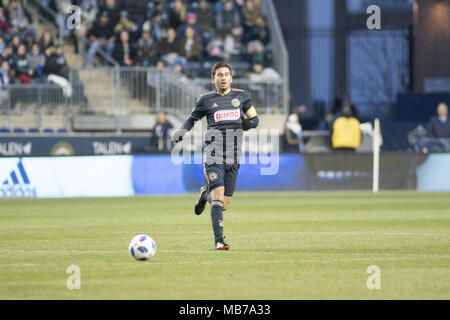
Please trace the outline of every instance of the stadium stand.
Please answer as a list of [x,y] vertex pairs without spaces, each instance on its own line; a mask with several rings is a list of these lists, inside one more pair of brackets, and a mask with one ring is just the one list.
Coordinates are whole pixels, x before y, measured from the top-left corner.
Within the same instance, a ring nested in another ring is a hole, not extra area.
[[66,49],[61,42],[55,39],[56,32],[46,29],[45,25],[39,23],[39,16],[35,14],[33,7],[27,2],[13,0],[0,2],[0,62],[1,66],[0,75],[1,84],[0,97],[0,116],[7,127],[12,128],[18,123],[25,128],[31,126],[40,127],[47,114],[64,113],[70,98],[71,103],[81,103],[85,98],[83,92],[83,85],[79,80],[77,73],[70,69],[65,56]]
[[[112,0],[32,0],[26,1],[15,0],[1,3],[0,20],[8,24],[12,13],[20,12],[25,27],[1,28],[0,45],[0,63],[6,61],[0,74],[3,84],[0,96],[0,119],[8,129],[18,125],[26,128],[37,127],[41,133],[43,127],[64,128],[69,132],[78,131],[101,131],[112,132],[149,130],[157,112],[162,110],[168,112],[173,123],[177,123],[190,111],[195,100],[199,95],[212,89],[209,79],[211,67],[218,61],[226,61],[232,64],[236,87],[251,91],[257,99],[258,91],[282,91],[286,83],[279,82],[259,85],[258,89],[252,90],[249,78],[255,63],[274,68],[273,39],[283,38],[273,36],[273,17],[268,17],[263,0],[242,0],[156,1],[142,0],[134,1]],[[81,27],[69,29],[70,5],[81,6]],[[270,106],[260,106],[259,113],[285,113],[281,97]],[[120,43],[121,33],[130,38],[128,45]],[[103,35],[108,36],[106,42],[100,39]],[[104,29],[113,30],[109,35]],[[20,46],[22,54],[17,53]]]

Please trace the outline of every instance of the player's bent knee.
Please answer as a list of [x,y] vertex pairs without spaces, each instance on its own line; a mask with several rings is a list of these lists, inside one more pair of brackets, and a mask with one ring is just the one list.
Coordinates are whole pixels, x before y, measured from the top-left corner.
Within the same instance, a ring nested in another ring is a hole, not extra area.
[[212,190],[211,191],[212,200],[219,200],[223,202],[224,202],[224,188],[223,186],[219,186]]

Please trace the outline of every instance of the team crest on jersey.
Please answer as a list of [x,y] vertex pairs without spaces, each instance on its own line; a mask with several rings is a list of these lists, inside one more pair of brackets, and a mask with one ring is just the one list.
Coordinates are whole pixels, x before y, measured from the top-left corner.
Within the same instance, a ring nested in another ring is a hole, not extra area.
[[216,103],[215,102],[212,106],[212,108],[214,108],[218,107],[218,104]]
[[240,105],[240,100],[236,98],[233,98],[231,102],[234,107],[239,107]]
[[209,172],[209,179],[210,181],[214,181],[217,180],[218,176],[219,175],[215,172],[211,172],[210,174]]
[[214,119],[216,121],[214,122],[239,120],[241,115],[240,114],[240,109],[236,109],[238,110],[226,110],[216,111],[214,114]]

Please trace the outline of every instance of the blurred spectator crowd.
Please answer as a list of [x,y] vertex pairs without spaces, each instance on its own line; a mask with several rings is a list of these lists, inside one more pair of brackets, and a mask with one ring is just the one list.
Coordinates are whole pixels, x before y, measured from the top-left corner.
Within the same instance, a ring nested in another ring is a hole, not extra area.
[[7,98],[6,85],[15,84],[28,84],[33,83],[40,84],[50,82],[54,83],[62,87],[64,95],[69,98],[72,94],[72,90],[69,80],[69,69],[64,54],[62,43],[55,41],[51,32],[46,31],[39,36],[32,25],[33,21],[33,17],[21,1],[17,0],[1,0],[0,5],[0,99],[2,103]]
[[[68,40],[73,39],[76,54],[82,49],[85,57],[85,67],[92,68],[100,50],[110,55],[122,66],[144,66],[172,67],[177,71],[187,73],[187,69],[192,70],[206,62],[207,67],[203,67],[204,74],[186,74],[190,76],[209,77],[210,65],[218,61],[234,62],[239,76],[267,77],[272,69],[266,67],[271,65],[270,33],[266,18],[261,12],[262,0],[165,0],[159,1],[147,0],[34,0],[41,4],[40,13],[49,21],[53,21],[62,33],[60,39]],[[55,34],[46,30],[39,35],[33,25],[33,20],[39,19],[25,6],[22,0],[0,0],[0,85],[1,89],[0,98],[6,97],[5,86],[11,84],[39,84],[51,82],[63,87],[64,96],[71,97],[70,71],[64,52],[63,44],[55,39]],[[81,15],[80,24],[77,28],[69,28],[71,15],[70,6],[79,6]],[[103,64],[108,64],[108,60],[104,59]]]
[[[222,61],[244,61],[248,63],[248,71],[252,71],[254,63],[269,66],[271,62],[271,53],[268,49],[270,34],[266,18],[261,12],[262,0],[174,0],[170,1],[126,0],[80,0],[76,1],[64,0],[38,0],[58,13],[57,23],[65,29],[64,36],[79,40],[87,36],[89,45],[85,48],[76,48],[86,50],[86,67],[91,67],[100,48],[123,66],[155,66],[162,63],[166,66],[171,66],[184,73],[187,64],[207,61],[211,62]],[[68,9],[72,4],[81,7],[81,27],[74,30],[67,29]],[[81,41],[74,41],[78,45]]]
[[[270,33],[266,19],[261,13],[262,0],[208,0],[190,1],[176,0],[172,1],[120,0],[38,0],[42,5],[51,9],[58,13],[55,23],[63,27],[65,37],[71,37],[75,40],[87,37],[88,43],[86,50],[86,67],[92,66],[97,53],[101,48],[123,66],[154,66],[159,65],[172,66],[182,73],[189,62],[243,61],[248,62],[248,72],[253,70],[254,65],[270,66],[271,62],[271,53],[267,46],[270,41]],[[62,44],[54,39],[54,35],[48,30],[39,36],[33,26],[33,17],[20,0],[0,0],[0,80],[2,85],[12,84],[45,83],[51,74],[67,79],[69,74]],[[69,5],[78,5],[81,9],[81,27],[71,30],[67,29],[68,9]],[[83,42],[75,41],[77,51],[78,45]]]

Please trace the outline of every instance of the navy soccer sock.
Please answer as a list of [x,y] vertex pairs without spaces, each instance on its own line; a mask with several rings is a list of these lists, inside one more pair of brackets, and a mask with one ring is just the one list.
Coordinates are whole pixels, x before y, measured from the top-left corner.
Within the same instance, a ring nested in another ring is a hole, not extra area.
[[212,202],[211,211],[211,217],[212,225],[214,233],[214,237],[216,242],[221,241],[223,241],[223,202],[219,200],[215,200]]

